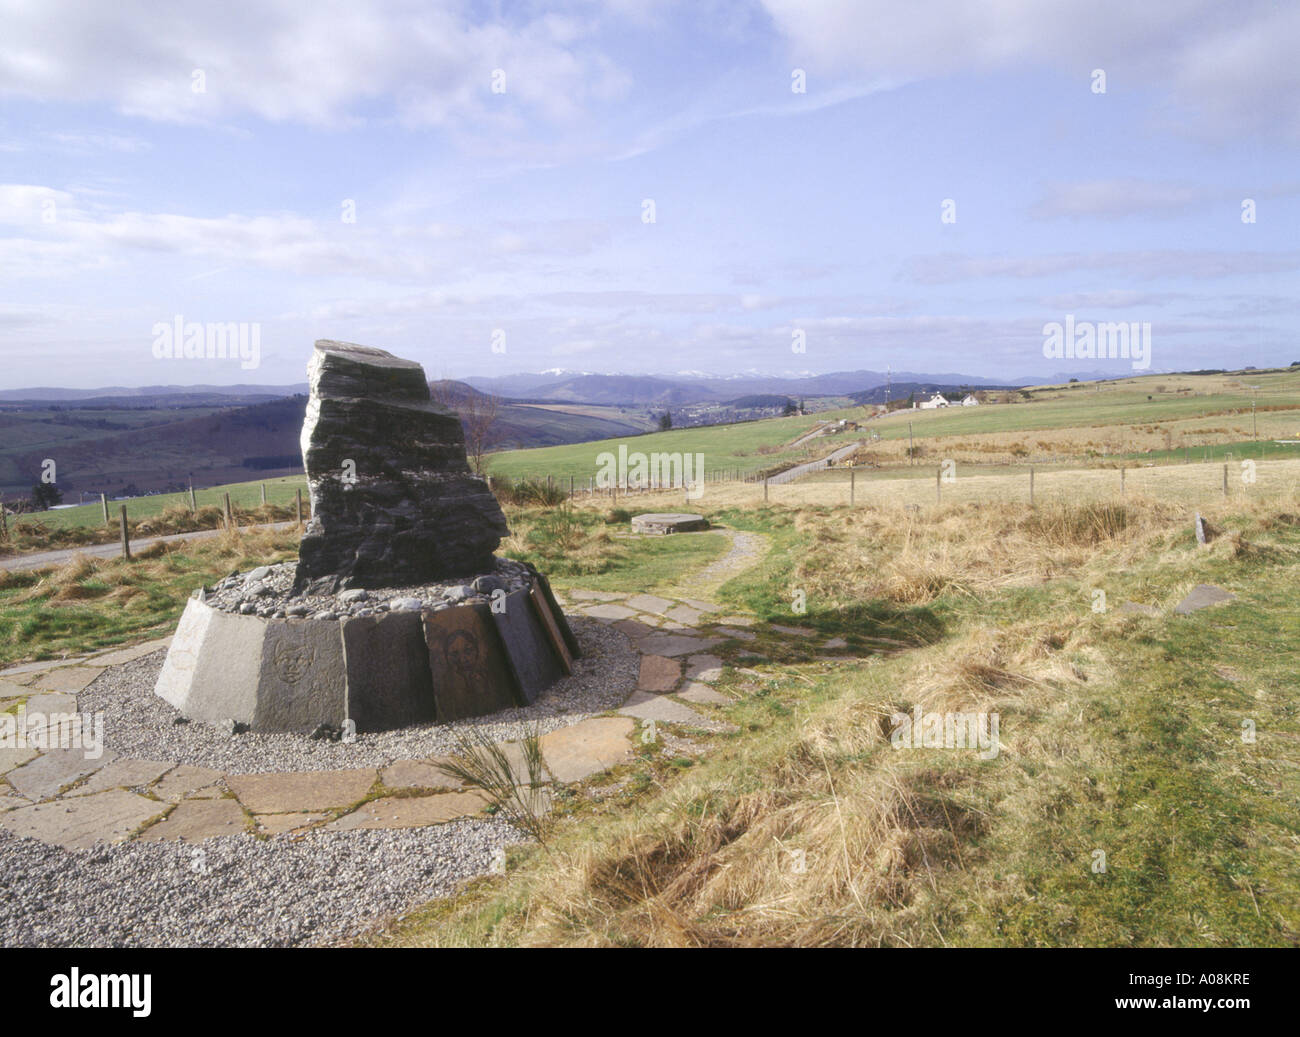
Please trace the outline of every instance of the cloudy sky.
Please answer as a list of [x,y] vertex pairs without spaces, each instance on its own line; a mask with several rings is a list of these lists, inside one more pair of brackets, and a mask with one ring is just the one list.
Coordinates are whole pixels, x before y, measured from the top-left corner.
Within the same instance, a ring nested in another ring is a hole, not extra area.
[[[1043,357],[1044,323],[1065,320],[1150,322],[1153,371],[1300,361],[1296,329],[1300,248],[1300,4],[1257,0],[1055,0],[788,0],[439,3],[290,0],[195,2],[0,0],[0,387],[299,382],[314,338],[357,340],[419,359],[432,377],[562,369],[608,372],[908,370],[1033,377],[1073,368],[1125,372],[1127,360],[1066,364]],[[156,324],[183,321],[259,325],[261,362],[156,358]]]

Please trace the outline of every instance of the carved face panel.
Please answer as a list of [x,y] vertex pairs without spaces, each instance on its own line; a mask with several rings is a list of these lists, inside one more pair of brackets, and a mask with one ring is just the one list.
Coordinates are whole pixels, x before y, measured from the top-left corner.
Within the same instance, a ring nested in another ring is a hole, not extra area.
[[478,669],[480,662],[480,648],[478,638],[467,630],[456,630],[447,640],[445,652],[448,663],[451,668],[464,674]]
[[296,644],[286,641],[281,641],[276,645],[273,658],[277,673],[285,683],[297,684],[308,671],[312,662],[312,650],[306,644]]

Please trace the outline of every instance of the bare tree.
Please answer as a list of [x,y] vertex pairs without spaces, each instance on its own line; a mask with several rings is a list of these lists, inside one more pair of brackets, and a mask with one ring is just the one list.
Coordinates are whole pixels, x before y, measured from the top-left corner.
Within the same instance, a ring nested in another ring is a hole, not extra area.
[[475,472],[480,475],[484,474],[484,458],[495,439],[495,426],[499,414],[500,398],[493,395],[478,392],[470,386],[448,380],[430,383],[431,395],[434,401],[457,413],[460,418],[464,432],[467,456]]

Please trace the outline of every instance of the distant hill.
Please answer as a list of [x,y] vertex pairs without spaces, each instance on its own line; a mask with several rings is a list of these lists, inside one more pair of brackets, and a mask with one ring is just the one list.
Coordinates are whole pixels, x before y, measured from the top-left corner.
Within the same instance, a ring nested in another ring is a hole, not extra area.
[[104,404],[137,405],[184,399],[196,402],[205,401],[248,403],[250,397],[268,400],[308,393],[308,384],[302,383],[294,385],[250,385],[244,384],[224,386],[202,385],[181,386],[169,385],[138,387],[108,387],[85,390],[51,387],[0,390],[0,402],[21,401],[46,402],[74,401],[82,403],[95,402]]
[[[1021,387],[1019,385],[975,384],[970,383],[948,384],[932,381],[918,382],[903,382],[895,381],[888,389],[888,401],[905,400],[914,393],[918,402],[938,392],[950,398],[963,396],[969,392],[978,391],[1013,391]],[[885,404],[887,387],[880,386],[861,392],[849,394],[849,398],[858,404]]]

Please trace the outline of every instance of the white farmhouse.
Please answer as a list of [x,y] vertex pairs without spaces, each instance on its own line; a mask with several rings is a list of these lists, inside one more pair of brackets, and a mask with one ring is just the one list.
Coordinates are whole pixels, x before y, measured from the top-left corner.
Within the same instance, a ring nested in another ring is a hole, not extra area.
[[949,402],[941,393],[936,392],[929,400],[923,401],[918,404],[914,402],[913,409],[934,409],[951,406]]
[[973,394],[967,394],[961,401],[961,406],[965,407],[972,406],[978,406],[980,402]]

